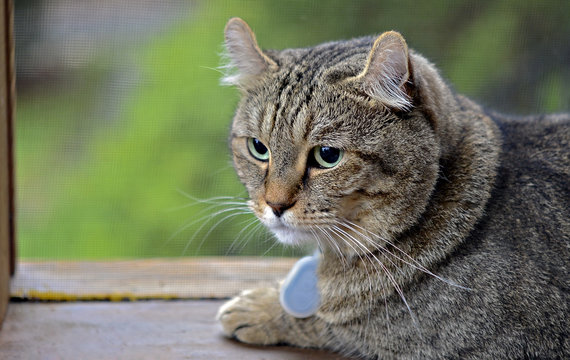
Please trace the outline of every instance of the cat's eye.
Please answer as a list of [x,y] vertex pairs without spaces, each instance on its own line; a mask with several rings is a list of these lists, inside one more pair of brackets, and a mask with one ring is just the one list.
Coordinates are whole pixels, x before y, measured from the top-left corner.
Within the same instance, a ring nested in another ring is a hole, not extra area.
[[339,164],[342,159],[343,154],[343,150],[337,148],[325,146],[318,146],[313,149],[313,156],[317,166],[321,168],[331,168]]
[[248,149],[251,155],[255,158],[261,161],[268,161],[269,157],[269,151],[268,149],[261,141],[256,138],[251,138],[251,137],[247,139],[247,143]]

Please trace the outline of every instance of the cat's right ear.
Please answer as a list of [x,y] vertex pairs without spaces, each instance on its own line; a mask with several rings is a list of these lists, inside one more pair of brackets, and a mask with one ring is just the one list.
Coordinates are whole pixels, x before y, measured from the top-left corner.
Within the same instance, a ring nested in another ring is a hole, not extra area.
[[242,86],[268,71],[274,71],[278,69],[278,65],[270,58],[262,52],[257,43],[254,33],[244,20],[236,17],[229,20],[225,28],[225,45],[230,62],[228,67],[234,69],[235,73],[227,75],[222,79],[222,83],[226,85],[233,85]]

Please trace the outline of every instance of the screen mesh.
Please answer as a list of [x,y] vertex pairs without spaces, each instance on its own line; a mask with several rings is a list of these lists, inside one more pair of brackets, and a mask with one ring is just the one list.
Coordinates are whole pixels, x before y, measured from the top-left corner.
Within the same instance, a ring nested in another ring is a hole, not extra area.
[[246,195],[232,169],[226,138],[238,95],[235,89],[219,86],[219,62],[225,22],[232,16],[242,17],[251,25],[262,48],[277,48],[307,46],[330,40],[354,37],[393,29],[402,32],[411,46],[436,63],[455,89],[501,111],[519,114],[569,110],[570,1],[422,1],[292,1],[239,1],[29,0],[15,2],[15,32],[17,71],[16,160],[19,255],[26,259],[101,259],[212,255],[296,255],[304,251],[280,247],[242,206]]

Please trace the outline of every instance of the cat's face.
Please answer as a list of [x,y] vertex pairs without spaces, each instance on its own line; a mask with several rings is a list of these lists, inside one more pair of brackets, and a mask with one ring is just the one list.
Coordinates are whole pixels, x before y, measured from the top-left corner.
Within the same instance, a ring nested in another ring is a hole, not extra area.
[[[356,83],[361,84],[367,56],[373,46],[371,41],[356,49],[344,43],[333,43],[310,49],[289,50],[264,54],[254,45],[243,54],[232,53],[232,42],[228,44],[230,55],[241,71],[239,61],[264,61],[271,66],[239,83],[243,96],[233,121],[231,137],[234,165],[241,180],[249,192],[251,208],[259,219],[284,243],[291,244],[317,240],[321,245],[359,252],[376,245],[372,233],[389,240],[412,225],[424,209],[436,180],[438,150],[429,121],[408,108],[389,107],[366,94]],[[246,33],[229,34],[233,41],[251,41]],[[335,54],[348,54],[335,61]]]

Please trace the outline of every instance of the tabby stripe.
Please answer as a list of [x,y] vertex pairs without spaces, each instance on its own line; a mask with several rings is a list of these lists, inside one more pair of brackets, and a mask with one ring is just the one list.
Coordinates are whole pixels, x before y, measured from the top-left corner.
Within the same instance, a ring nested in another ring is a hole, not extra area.
[[[331,64],[336,64],[349,58],[360,54],[368,52],[372,45],[371,43],[367,42],[361,44],[356,48],[348,48],[341,46],[334,48],[334,51],[327,52],[324,56],[328,58],[327,66],[323,66],[318,68],[313,68],[309,78],[311,79],[309,83],[309,90],[305,98],[305,102],[307,105],[310,101],[320,75],[327,69],[329,69]],[[305,133],[304,138],[306,139],[310,134],[314,118],[310,115],[305,121]],[[317,64],[321,57],[318,57],[312,61]]]
[[[350,48],[344,43],[339,43],[334,47],[325,51],[319,48],[309,50],[298,59],[296,64],[283,80],[278,93],[278,100],[273,119],[273,125],[271,131],[272,137],[275,132],[284,131],[286,127],[292,138],[297,120],[304,121],[305,139],[310,132],[309,129],[313,120],[311,116],[304,116],[308,119],[297,119],[304,105],[307,105],[311,101],[313,93],[320,75],[330,67],[357,55],[368,53],[373,44],[373,38],[369,39],[363,39],[355,48],[353,44]],[[283,120],[276,123],[277,119]],[[315,64],[319,64],[319,66],[311,66]]]

